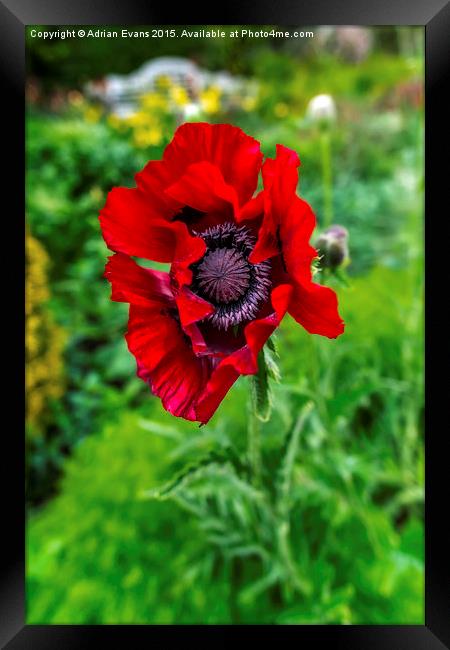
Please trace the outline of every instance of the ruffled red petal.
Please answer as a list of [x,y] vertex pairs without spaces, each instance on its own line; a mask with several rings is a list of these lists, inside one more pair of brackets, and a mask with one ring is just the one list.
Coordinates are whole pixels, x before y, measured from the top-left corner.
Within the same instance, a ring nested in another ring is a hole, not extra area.
[[200,230],[227,220],[231,220],[239,214],[239,208],[249,201],[255,191],[262,162],[262,156],[259,143],[238,128],[231,125],[213,125],[201,123],[185,124],[178,128],[171,143],[167,146],[161,161],[151,161],[135,176],[137,188],[115,188],[108,196],[107,202],[100,215],[100,219],[103,235],[108,246],[115,251],[163,262],[172,261],[174,244],[171,230],[164,224],[173,220],[185,222],[193,220],[191,216],[186,217],[182,210],[187,206],[199,212],[193,223],[187,224],[194,230]]
[[132,189],[124,188],[114,188],[109,194],[105,205],[100,214],[100,220],[103,236],[109,248],[114,251],[159,262],[175,262],[181,265],[188,265],[199,259],[204,253],[206,249],[204,241],[199,237],[192,236],[184,223],[178,221],[170,222],[155,216],[145,195],[137,188]]
[[344,323],[338,312],[338,303],[336,294],[332,289],[312,282],[312,274],[311,267],[312,261],[317,255],[317,251],[308,243],[315,226],[315,217],[309,205],[296,195],[280,228],[280,237],[282,244],[282,254],[288,274],[293,285],[294,289],[289,307],[289,312],[309,333],[335,338],[344,332]]
[[170,167],[163,161],[149,161],[142,170],[135,175],[136,184],[141,191],[146,195],[147,199],[152,206],[155,212],[161,217],[167,219],[171,219],[176,212],[184,206],[164,192],[166,188],[173,184],[177,179]]
[[317,251],[309,242],[316,224],[315,216],[311,208],[308,203],[295,195],[280,225],[279,234],[283,259],[289,275],[298,282],[311,279],[311,263],[317,256]]
[[[112,285],[112,300],[130,303],[130,314],[126,339],[130,350],[136,359],[138,376],[149,384],[152,390],[162,401],[164,408],[175,415],[196,421],[195,405],[200,398],[216,362],[208,357],[197,358],[177,318],[177,306],[170,287],[170,278],[167,273],[142,268],[127,256],[119,253],[111,257],[106,265],[105,276]],[[193,320],[199,313],[189,319],[185,312],[186,326],[195,328]],[[201,336],[197,341],[198,348],[202,350]]]
[[204,424],[210,420],[228,392],[240,375],[233,364],[226,363],[225,359],[213,372],[207,384],[199,402],[196,408],[196,419]]
[[212,371],[213,361],[207,357],[197,357],[194,353],[177,321],[170,314],[157,309],[131,305],[126,338],[130,352],[136,357],[138,376],[148,384],[154,394],[160,398],[164,408],[173,415],[190,420],[198,420],[195,406],[203,393]]
[[255,197],[251,199],[244,205],[236,216],[236,222],[249,221],[253,221],[253,220],[261,217],[264,211],[264,191],[260,191]]
[[298,175],[297,168],[301,163],[295,151],[277,144],[276,159],[267,159],[263,166],[262,171],[264,186],[264,219],[259,232],[258,239],[250,257],[251,262],[258,263],[280,253],[280,230],[296,194],[295,194],[298,181]]
[[225,182],[220,169],[211,163],[205,161],[190,165],[179,179],[166,189],[166,193],[182,205],[186,205],[206,214],[222,215],[221,222],[232,218],[238,210],[238,202],[236,190]]
[[143,193],[137,189],[131,189],[119,187],[109,192],[105,205],[99,216],[103,236],[107,245],[111,250],[163,262],[171,260],[173,255],[174,243],[172,232],[165,222],[160,221]]
[[176,298],[177,305],[181,323],[184,328],[203,319],[214,312],[215,308],[208,302],[191,291],[191,290],[184,286]]
[[140,267],[130,258],[126,255],[118,253],[110,257],[106,265],[104,275],[111,284],[112,289],[111,300],[148,307],[156,303],[175,308],[175,302],[170,285],[170,276],[166,273]]
[[164,161],[168,166],[174,179],[183,175],[187,167],[194,163],[206,161],[219,168],[226,183],[235,188],[240,206],[251,198],[257,186],[259,172],[262,162],[262,155],[259,142],[244,133],[240,128],[227,124],[185,123],[178,128],[171,143],[166,147],[163,157]]
[[299,283],[295,284],[289,307],[289,312],[295,319],[300,324],[310,333],[322,335],[331,338],[335,338],[344,332],[345,325],[338,312],[338,306],[337,297],[334,291],[328,287],[311,282],[307,283]]
[[263,167],[264,193],[264,217],[256,245],[249,259],[255,264],[270,257],[281,257],[287,276],[293,287],[292,295],[289,306],[289,313],[309,332],[335,338],[344,331],[344,324],[338,312],[337,297],[333,290],[312,282],[311,264],[318,252],[308,243],[316,225],[315,216],[307,202],[296,195],[299,159],[295,152],[278,144],[276,158],[267,160]]
[[171,287],[170,274],[150,269],[142,268],[126,255],[118,253],[110,257],[105,269],[104,277],[111,283],[112,289],[111,299],[120,302],[127,302],[131,304],[147,307],[152,306],[156,303],[177,310],[182,328],[193,340],[193,346],[196,353],[203,353],[207,352],[207,346],[198,328],[193,327],[197,322],[214,312],[214,307],[205,300],[195,294],[184,286],[175,297]]

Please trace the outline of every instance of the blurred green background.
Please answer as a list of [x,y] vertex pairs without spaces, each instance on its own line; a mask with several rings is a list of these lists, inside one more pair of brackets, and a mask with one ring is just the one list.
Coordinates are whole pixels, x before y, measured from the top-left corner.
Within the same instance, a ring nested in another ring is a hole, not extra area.
[[[27,623],[281,623],[378,624],[423,623],[423,106],[423,28],[394,28],[314,28],[314,39],[188,39],[73,39],[44,41],[27,37],[26,210],[27,304]],[[110,287],[102,277],[107,251],[99,231],[98,212],[113,185],[133,185],[133,175],[150,159],[159,159],[178,123],[195,119],[236,124],[260,141],[265,155],[273,155],[277,142],[293,148],[301,155],[300,192],[317,214],[319,233],[327,219],[349,229],[351,262],[346,271],[348,283],[334,281],[347,331],[335,341],[309,335],[287,316],[277,336],[283,380],[274,387],[272,419],[261,427],[264,469],[262,487],[256,487],[247,479],[247,378],[238,380],[207,427],[170,417],[135,374],[135,362],[124,344],[128,307],[110,301]],[[134,111],[117,110],[101,100],[107,74],[133,74],[142,64],[163,56],[183,57],[210,74],[201,88],[163,74],[133,96]],[[327,121],[319,118],[309,102],[320,94],[330,95],[334,110]]]

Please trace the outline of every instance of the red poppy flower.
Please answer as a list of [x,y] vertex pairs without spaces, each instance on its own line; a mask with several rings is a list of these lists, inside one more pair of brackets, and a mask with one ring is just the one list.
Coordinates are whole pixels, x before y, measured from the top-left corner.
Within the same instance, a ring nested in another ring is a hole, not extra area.
[[[293,151],[279,146],[276,159],[267,159],[263,165],[259,143],[234,125],[182,124],[166,148],[161,161],[150,161],[136,177],[136,188],[113,188],[100,215],[101,228],[108,247],[116,252],[107,262],[105,275],[112,285],[112,299],[130,303],[127,343],[137,362],[137,373],[161,400],[165,409],[178,417],[207,423],[238,376],[257,373],[258,354],[287,311],[310,332],[334,338],[343,332],[343,323],[337,311],[337,298],[332,290],[312,282],[311,261],[318,254],[308,243],[316,221],[310,207],[296,195],[298,157]],[[170,264],[170,274],[140,267],[132,256]],[[261,169],[265,189],[253,197]]]

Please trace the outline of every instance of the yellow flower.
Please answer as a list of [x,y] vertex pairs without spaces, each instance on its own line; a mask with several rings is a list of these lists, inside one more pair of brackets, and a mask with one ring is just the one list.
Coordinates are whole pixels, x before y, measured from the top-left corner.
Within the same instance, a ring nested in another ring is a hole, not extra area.
[[128,126],[133,127],[142,127],[146,125],[151,119],[150,114],[144,111],[140,111],[130,115],[123,120]]
[[189,97],[187,92],[185,88],[181,86],[172,86],[170,94],[171,98],[177,106],[183,106],[189,103]]
[[167,101],[165,97],[160,93],[150,92],[141,96],[139,101],[142,108],[147,110],[156,109],[164,110],[167,106]]
[[221,91],[219,87],[212,86],[201,92],[200,97],[200,102],[202,109],[205,113],[210,114],[216,113],[220,111],[221,104],[220,101],[221,95]]
[[168,75],[159,75],[155,80],[155,84],[157,88],[163,89],[167,89],[172,85],[172,81]]
[[48,300],[50,296],[47,281],[48,256],[40,243],[32,237],[27,227],[26,234],[26,330],[25,335],[26,357],[26,388],[27,392],[26,409],[26,423],[33,426],[26,428],[35,435],[41,435],[45,428],[46,408],[49,398],[57,398],[61,396],[64,390],[62,353],[64,348],[65,336],[63,331],[54,321],[46,306]]
[[156,127],[151,128],[144,128],[136,129],[134,133],[134,141],[137,146],[144,148],[148,146],[154,146],[160,144],[162,140],[162,131]]

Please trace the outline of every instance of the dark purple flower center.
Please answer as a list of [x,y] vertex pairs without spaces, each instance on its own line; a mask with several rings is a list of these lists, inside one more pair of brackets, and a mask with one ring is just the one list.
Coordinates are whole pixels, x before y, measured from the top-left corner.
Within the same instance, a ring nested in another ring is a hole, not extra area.
[[198,285],[203,294],[216,303],[224,303],[226,304],[237,301],[247,290],[250,282],[250,271],[249,264],[243,255],[238,251],[234,249],[218,248],[207,253],[201,262],[198,267],[196,276]]
[[214,305],[215,312],[206,318],[220,329],[226,329],[255,318],[261,306],[268,298],[271,283],[270,274],[271,268],[270,261],[265,261],[258,264],[252,264],[247,260],[255,244],[255,239],[246,227],[238,227],[230,222],[212,227],[201,233],[194,233],[203,238],[207,246],[207,250],[203,258],[192,266],[193,274],[192,290],[198,295]]

